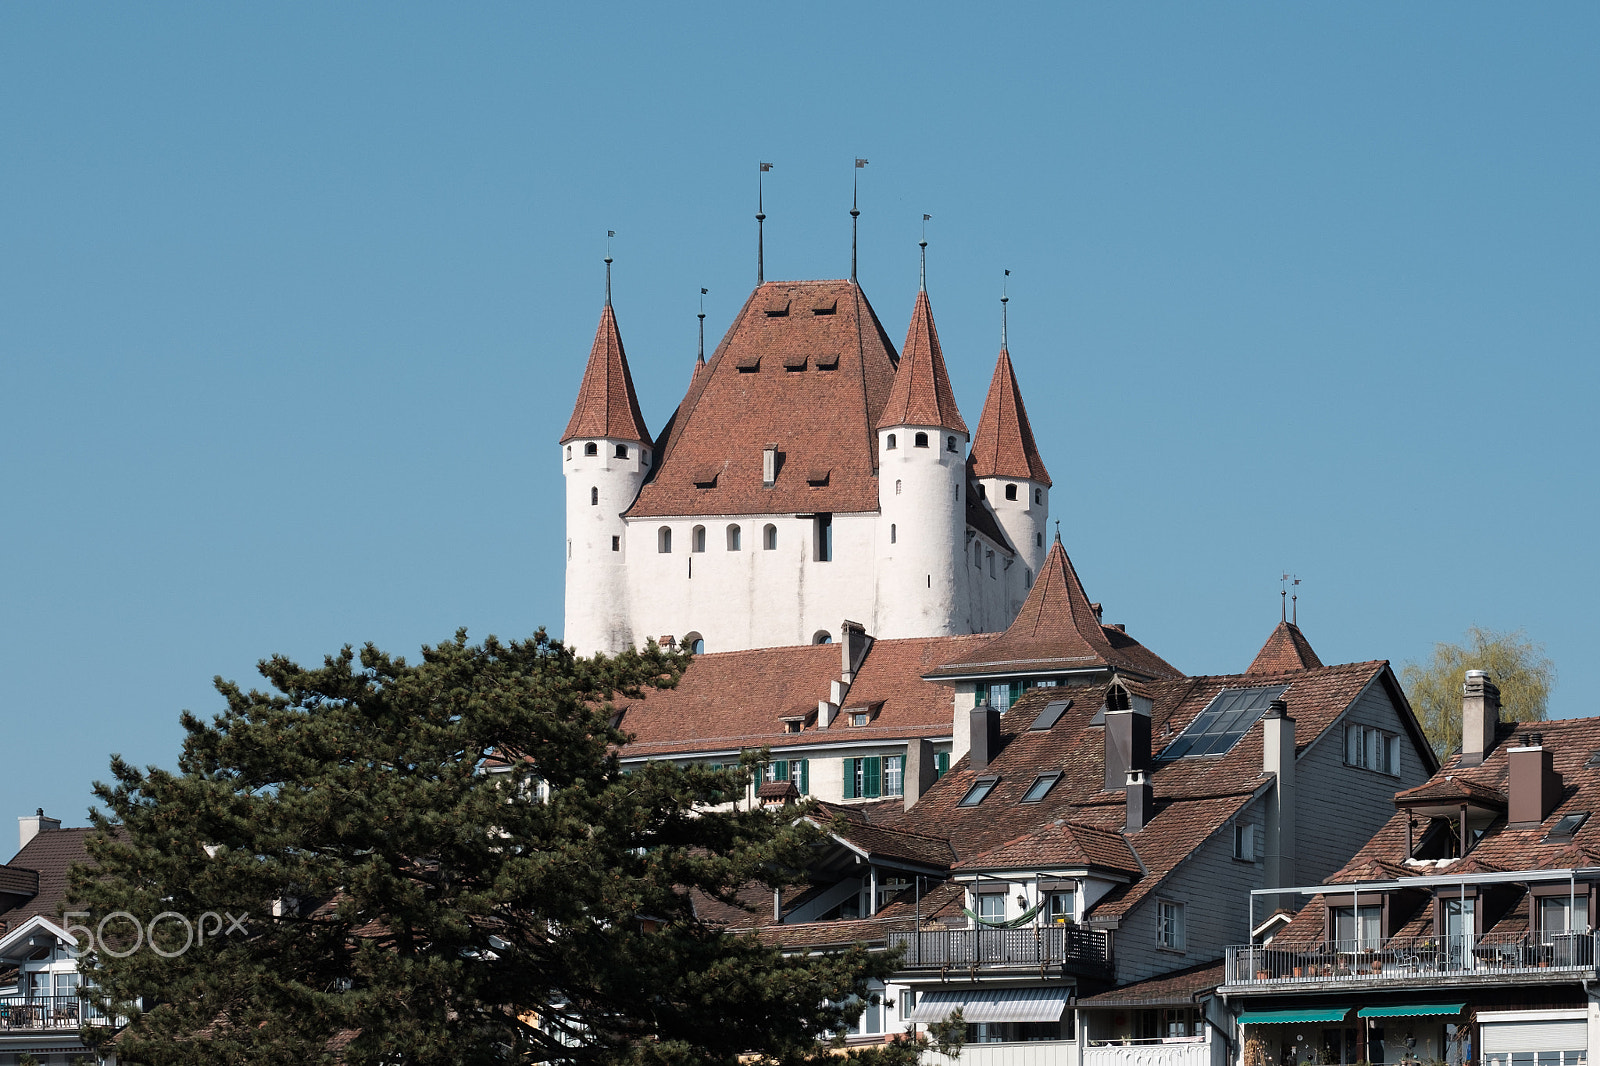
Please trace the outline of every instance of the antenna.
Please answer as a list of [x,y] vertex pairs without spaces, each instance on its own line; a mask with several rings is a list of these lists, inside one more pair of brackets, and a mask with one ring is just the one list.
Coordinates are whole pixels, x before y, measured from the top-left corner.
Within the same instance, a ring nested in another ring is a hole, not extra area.
[[704,365],[704,321],[706,316],[704,310],[704,297],[708,292],[708,288],[702,287],[700,291],[700,307],[698,315],[699,323],[699,341],[697,367]]
[[924,213],[922,217],[922,234],[919,246],[921,250],[921,266],[919,284],[919,291],[925,292],[926,288],[926,222],[931,220],[931,215]]
[[[853,174],[852,207],[850,212],[852,219],[852,238],[851,279],[853,283],[857,280],[857,224],[860,213],[858,209],[858,174]],[[868,159],[856,157],[854,163],[856,172],[868,165]]]
[[1008,279],[1011,272],[1007,268],[1004,272],[1002,303],[1002,350],[1008,349],[1008,325],[1007,320],[1008,288]]
[[758,212],[756,216],[758,223],[758,285],[764,283],[764,222],[765,218],[764,209],[764,191],[762,175],[773,168],[773,164],[769,162],[759,162],[758,179]]
[[607,230],[607,253],[604,261],[606,268],[605,306],[610,307],[612,302],[611,293],[611,266],[613,262],[610,246],[611,240],[616,235],[614,230]]

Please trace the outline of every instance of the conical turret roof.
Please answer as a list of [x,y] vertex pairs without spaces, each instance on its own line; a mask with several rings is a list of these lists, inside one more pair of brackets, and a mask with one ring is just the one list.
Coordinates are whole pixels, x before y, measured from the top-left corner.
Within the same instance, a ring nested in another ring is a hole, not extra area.
[[560,443],[580,437],[601,438],[637,442],[648,447],[652,442],[641,413],[612,306],[608,301],[604,307],[572,415]]
[[1002,345],[972,445],[971,456],[974,474],[979,478],[996,477],[1026,478],[1050,486],[1051,481],[1039,454],[1008,350]]
[[935,426],[967,433],[967,428],[958,410],[946,369],[927,293],[924,289],[918,293],[912,318],[888,400],[875,427],[879,429],[901,425]]
[[1014,622],[1000,635],[954,662],[930,672],[929,678],[983,675],[1019,675],[1110,667],[1143,678],[1176,678],[1184,675],[1118,627],[1103,625],[1058,537],[1053,543],[1038,577]]
[[1282,620],[1274,630],[1245,673],[1250,674],[1298,671],[1319,668],[1324,665],[1296,624]]

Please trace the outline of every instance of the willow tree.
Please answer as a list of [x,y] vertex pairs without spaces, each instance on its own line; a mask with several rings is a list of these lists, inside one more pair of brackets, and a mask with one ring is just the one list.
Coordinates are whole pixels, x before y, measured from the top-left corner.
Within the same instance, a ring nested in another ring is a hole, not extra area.
[[[691,900],[698,893],[731,902],[742,885],[794,883],[812,838],[799,810],[707,809],[718,795],[744,792],[754,760],[724,771],[657,764],[622,773],[608,700],[675,682],[688,658],[658,649],[579,659],[541,633],[526,642],[468,644],[464,631],[410,663],[371,647],[343,649],[312,669],[278,656],[259,664],[271,691],[248,691],[218,678],[225,709],[209,721],[183,713],[184,742],[175,772],[112,761],[113,783],[98,785],[90,868],[75,873],[76,924],[96,931],[97,950],[82,963],[105,1006],[132,1015],[117,1045],[121,1060],[145,1064],[284,1063],[440,1064],[557,1062],[734,1063],[746,1052],[778,1064],[806,1060],[849,1012],[893,962],[863,948],[800,958],[701,920]],[[889,1051],[887,1061],[914,1061],[914,1045]]]
[[1401,672],[1404,689],[1431,745],[1442,758],[1458,747],[1462,732],[1462,689],[1467,670],[1486,670],[1502,695],[1501,720],[1521,722],[1545,720],[1548,698],[1556,680],[1555,664],[1544,654],[1544,646],[1528,639],[1522,629],[1502,634],[1473,625],[1462,643],[1436,643],[1432,660],[1427,664],[1408,663]]

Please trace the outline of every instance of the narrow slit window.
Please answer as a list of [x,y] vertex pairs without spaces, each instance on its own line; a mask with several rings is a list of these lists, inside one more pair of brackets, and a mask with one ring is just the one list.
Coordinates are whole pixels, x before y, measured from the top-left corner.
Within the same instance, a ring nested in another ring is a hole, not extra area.
[[591,487],[591,506],[595,506],[599,504],[598,495],[598,487]]
[[767,524],[764,528],[763,535],[763,544],[764,550],[775,550],[777,546],[777,529],[775,525],[771,524]]

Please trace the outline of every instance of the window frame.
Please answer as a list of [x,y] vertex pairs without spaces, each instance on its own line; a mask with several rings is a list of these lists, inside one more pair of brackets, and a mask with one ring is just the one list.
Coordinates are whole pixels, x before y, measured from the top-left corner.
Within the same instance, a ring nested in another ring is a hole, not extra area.
[[970,808],[979,806],[993,791],[1000,779],[998,775],[984,775],[975,778],[968,790],[956,804],[957,808]]
[[1166,899],[1158,899],[1156,918],[1156,946],[1160,949],[1169,951],[1182,952],[1186,950],[1186,915],[1184,902]]

